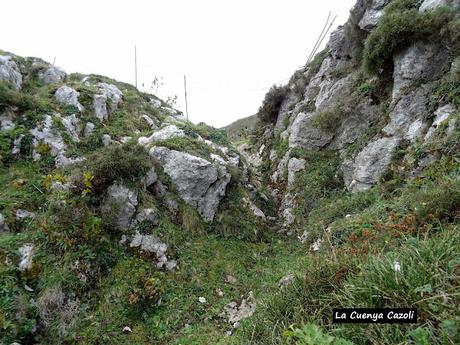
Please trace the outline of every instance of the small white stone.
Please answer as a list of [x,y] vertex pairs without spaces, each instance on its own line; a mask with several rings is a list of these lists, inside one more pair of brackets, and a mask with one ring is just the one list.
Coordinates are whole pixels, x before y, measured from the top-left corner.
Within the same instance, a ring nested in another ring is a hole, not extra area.
[[132,331],[130,327],[126,326],[123,328],[123,333],[132,333]]
[[206,298],[202,297],[199,297],[198,300],[200,303],[205,304],[207,302]]

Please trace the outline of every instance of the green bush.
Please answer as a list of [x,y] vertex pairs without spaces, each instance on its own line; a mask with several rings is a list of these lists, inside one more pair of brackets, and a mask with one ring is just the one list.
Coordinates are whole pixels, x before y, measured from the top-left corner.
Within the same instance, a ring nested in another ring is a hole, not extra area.
[[380,20],[378,26],[371,32],[366,40],[363,54],[364,58],[363,60],[364,68],[370,73],[378,73],[387,66],[391,62],[394,52],[399,48],[419,39],[428,40],[434,40],[435,36],[439,41],[441,34],[441,30],[452,18],[452,12],[448,9],[444,8],[440,8],[436,10],[419,13],[414,6],[415,1],[409,0],[398,0],[392,2],[385,11],[385,13]]
[[287,92],[287,86],[281,86],[273,85],[270,89],[268,93],[266,94],[262,104],[258,111],[258,116],[263,123],[275,123],[278,117],[279,111],[282,104],[286,96]]
[[[112,145],[103,148],[90,156],[80,167],[85,172],[89,172],[93,175],[92,182],[92,190],[95,195],[99,195],[110,185],[116,180],[121,180],[130,183],[136,182],[141,178],[145,176],[148,171],[152,166],[152,161],[146,149],[134,143],[130,142],[123,145]],[[84,185],[81,189],[85,189]]]

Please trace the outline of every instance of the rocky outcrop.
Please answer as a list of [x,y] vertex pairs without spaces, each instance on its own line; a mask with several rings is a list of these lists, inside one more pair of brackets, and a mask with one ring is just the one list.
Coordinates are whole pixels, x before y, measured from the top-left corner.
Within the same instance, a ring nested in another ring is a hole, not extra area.
[[51,84],[64,82],[67,76],[67,73],[62,69],[58,67],[53,65],[50,65],[46,68],[40,69],[38,73],[38,78],[42,83],[47,84]]
[[293,148],[298,147],[317,150],[324,147],[332,141],[333,134],[329,133],[325,133],[318,128],[313,125],[312,121],[314,117],[319,115],[316,113],[299,113],[293,123],[290,130],[289,143],[289,147]]
[[49,148],[52,155],[56,156],[62,153],[66,149],[66,145],[60,134],[53,126],[53,117],[49,115],[46,115],[44,121],[35,128],[29,131],[34,138],[33,143],[35,149],[33,155],[34,159],[37,160],[41,157],[41,153],[37,152],[37,148],[40,143],[45,143]]
[[[123,94],[116,86],[112,84],[102,83],[97,84],[101,93],[93,95],[93,109],[97,118],[102,122],[108,119],[111,114],[119,108],[117,107],[121,104]],[[107,108],[107,104],[109,104],[109,108]]]
[[84,107],[82,106],[78,100],[79,94],[76,90],[68,86],[64,85],[65,86],[62,86],[56,91],[54,96],[57,101],[65,105],[72,106],[76,107],[80,112],[84,111]]
[[387,135],[396,136],[408,140],[413,141],[417,138],[423,135],[427,128],[427,122],[429,114],[426,104],[426,100],[428,96],[428,90],[424,87],[420,87],[401,98],[394,108],[390,113],[390,121],[383,130]]
[[0,55],[0,80],[5,80],[10,82],[13,87],[18,90],[21,88],[23,80],[22,75],[17,65],[13,60],[11,56],[6,55]]
[[439,126],[443,123],[449,120],[447,131],[447,134],[449,134],[454,130],[455,120],[451,119],[450,121],[451,116],[456,112],[456,108],[451,104],[447,104],[437,109],[434,113],[435,117],[430,128],[425,136],[425,140],[431,139]]
[[196,208],[205,221],[212,221],[216,212],[220,201],[225,194],[226,187],[232,177],[223,165],[215,165],[205,159],[182,152],[171,150],[165,147],[153,147],[150,151],[151,157],[162,166],[166,174],[168,174],[180,197],[188,204]]
[[185,132],[181,129],[180,129],[175,125],[171,124],[159,130],[154,132],[150,137],[140,137],[137,142],[141,145],[146,146],[158,141],[160,141],[176,137],[181,137],[185,136]]
[[344,174],[351,173],[351,178],[346,176],[345,181],[351,181],[347,186],[350,191],[363,191],[368,189],[376,183],[391,163],[391,158],[394,150],[399,142],[398,138],[393,137],[391,138],[382,138],[372,142],[365,147],[357,156],[352,167],[343,167]]
[[125,230],[129,228],[132,219],[136,211],[136,208],[138,204],[137,193],[120,184],[114,184],[107,189],[105,198],[100,211],[107,217],[116,230]]
[[414,82],[424,78],[431,78],[440,72],[440,68],[442,67],[442,61],[444,53],[436,43],[429,43],[418,41],[394,55],[394,67],[393,78],[394,82],[392,96],[393,100],[403,92],[405,88],[409,87]]
[[363,30],[367,31],[371,31],[377,24],[380,18],[384,12],[384,8],[391,0],[372,0],[372,2],[363,15],[359,22],[359,27]]

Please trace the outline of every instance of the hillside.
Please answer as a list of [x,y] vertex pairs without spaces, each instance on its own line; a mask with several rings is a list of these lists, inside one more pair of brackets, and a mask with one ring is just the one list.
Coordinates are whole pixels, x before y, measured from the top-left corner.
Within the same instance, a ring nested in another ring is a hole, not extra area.
[[223,128],[225,131],[229,140],[234,143],[239,141],[243,139],[252,133],[256,127],[258,120],[258,115],[253,115],[238,120]]
[[[130,85],[101,76],[71,74],[38,58],[25,58],[0,50],[0,299],[0,344],[460,344],[460,35],[460,2],[456,0],[358,0],[346,24],[332,32],[327,47],[302,69],[295,72],[288,84],[270,88],[257,115],[239,120],[223,129],[188,122],[173,106]],[[418,320],[416,324],[332,324],[333,307],[417,308]]]

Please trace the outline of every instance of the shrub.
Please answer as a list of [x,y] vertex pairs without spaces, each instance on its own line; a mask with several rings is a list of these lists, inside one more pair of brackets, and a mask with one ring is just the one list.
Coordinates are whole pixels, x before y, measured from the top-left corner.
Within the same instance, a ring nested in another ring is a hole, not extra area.
[[263,123],[275,123],[278,117],[279,112],[282,104],[286,96],[287,92],[287,86],[281,86],[273,85],[265,96],[262,105],[259,109],[258,116]]
[[394,53],[398,48],[419,39],[429,40],[433,40],[433,36],[441,36],[440,31],[452,18],[452,12],[445,8],[419,13],[417,9],[413,8],[414,1],[408,0],[398,0],[391,3],[380,20],[378,25],[370,34],[366,40],[364,50],[364,57],[363,61],[364,67],[369,73],[378,73],[390,63]]
[[296,339],[296,345],[353,345],[353,343],[343,339],[338,338],[325,334],[320,327],[310,323],[304,325],[301,329],[297,328],[291,327],[290,330],[285,331],[284,334],[286,337]]
[[[152,163],[147,151],[142,147],[132,142],[122,145],[112,145],[101,149],[89,157],[83,164],[83,171],[90,172],[93,176],[91,181],[92,185],[92,189],[97,196],[116,180],[123,180],[126,182],[134,182],[145,176],[148,170],[152,167]],[[82,190],[87,188],[82,185]]]

